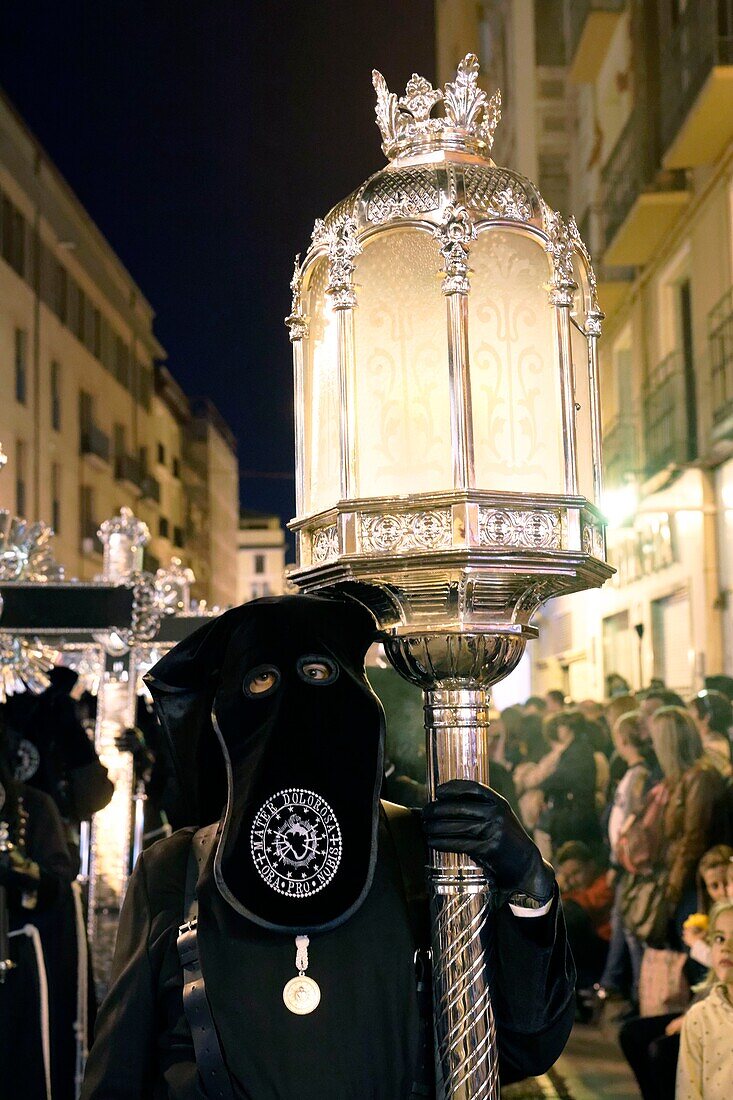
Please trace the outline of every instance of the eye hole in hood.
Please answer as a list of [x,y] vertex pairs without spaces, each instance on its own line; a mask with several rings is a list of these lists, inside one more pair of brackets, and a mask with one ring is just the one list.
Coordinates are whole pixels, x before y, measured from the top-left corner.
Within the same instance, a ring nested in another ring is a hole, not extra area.
[[278,667],[268,664],[263,664],[255,667],[244,675],[242,688],[246,696],[253,699],[260,699],[272,695],[280,685],[281,677]]
[[339,673],[338,665],[331,658],[321,655],[307,655],[299,658],[296,664],[298,676],[306,683],[318,686],[327,686],[334,683]]

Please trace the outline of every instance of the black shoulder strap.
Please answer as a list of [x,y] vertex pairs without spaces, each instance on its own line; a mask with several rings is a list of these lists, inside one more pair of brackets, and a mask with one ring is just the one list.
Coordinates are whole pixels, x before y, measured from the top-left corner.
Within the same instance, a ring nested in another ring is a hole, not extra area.
[[232,1084],[226,1067],[206,992],[199,956],[198,938],[198,908],[197,887],[202,871],[217,835],[218,823],[197,831],[192,839],[187,868],[183,921],[179,929],[177,948],[184,975],[183,998],[184,1012],[191,1032],[198,1071],[206,1094],[212,1100],[235,1100]]
[[415,1077],[411,1092],[411,1097],[435,1097],[435,1049],[433,1040],[431,932],[426,875],[427,852],[419,813],[402,806],[382,801],[390,835],[397,855],[413,938],[416,946],[415,957],[416,983],[420,1030]]
[[421,949],[430,947],[431,940],[426,873],[427,853],[419,812],[387,801],[383,801],[389,832],[396,851],[409,913],[411,927],[416,946]]

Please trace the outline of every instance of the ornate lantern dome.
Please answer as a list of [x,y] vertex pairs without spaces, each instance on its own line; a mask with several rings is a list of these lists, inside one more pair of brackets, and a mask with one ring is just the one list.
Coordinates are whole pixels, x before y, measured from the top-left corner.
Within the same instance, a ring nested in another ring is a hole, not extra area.
[[[376,71],[377,121],[389,163],[316,223],[305,259],[296,259],[290,327],[296,380],[297,512],[299,563],[293,578],[304,589],[335,583],[384,580],[386,567],[404,571],[408,561],[427,577],[437,565],[457,586],[495,566],[504,574],[502,610],[497,599],[485,624],[525,631],[532,611],[548,596],[600,584],[608,575],[600,500],[601,464],[596,345],[602,319],[591,262],[574,221],[550,209],[531,180],[493,163],[489,155],[500,116],[500,93],[490,98],[478,87],[478,59],[468,54],[443,91],[414,74],[399,99]],[[445,114],[432,117],[441,101]]]

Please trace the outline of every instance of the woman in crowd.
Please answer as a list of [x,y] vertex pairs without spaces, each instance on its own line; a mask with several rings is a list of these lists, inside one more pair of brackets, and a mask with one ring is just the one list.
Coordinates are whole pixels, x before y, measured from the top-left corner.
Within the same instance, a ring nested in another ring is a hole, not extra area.
[[719,772],[704,755],[701,739],[694,722],[687,711],[677,706],[661,707],[652,717],[650,727],[655,752],[664,777],[667,799],[662,820],[662,856],[667,878],[666,889],[668,910],[674,925],[672,946],[681,946],[681,930],[685,919],[695,911],[697,904],[695,874],[698,862],[716,838],[712,834],[718,808],[724,794],[724,781]]
[[611,919],[612,934],[608,955],[600,984],[605,994],[622,992],[629,958],[632,976],[631,1001],[636,1004],[643,947],[631,930],[624,924],[621,905],[625,874],[618,868],[617,847],[620,836],[630,817],[638,815],[643,807],[650,774],[645,749],[646,743],[645,730],[638,711],[630,711],[618,718],[612,730],[615,753],[626,769],[616,788],[608,820],[608,839],[613,879],[616,888]]
[[576,966],[578,991],[589,989],[597,982],[606,960],[611,934],[610,916],[613,896],[604,867],[600,866],[588,846],[579,841],[568,841],[560,847],[555,856],[557,881],[561,891],[568,939]]
[[[637,710],[638,704],[631,694],[623,694],[610,699],[605,708],[605,716],[608,727],[612,731],[621,717],[626,714]],[[612,799],[616,787],[626,769],[626,765],[623,759],[614,748],[609,761],[609,795]]]
[[700,735],[705,754],[725,778],[730,778],[733,773],[731,743],[729,731],[733,723],[733,708],[727,698],[719,691],[707,690],[701,692],[690,701],[690,710]]
[[545,720],[543,730],[554,756],[550,772],[538,785],[545,795],[545,807],[538,823],[549,835],[554,852],[568,840],[581,840],[593,849],[600,844],[601,834],[595,796],[596,784],[596,765],[593,750],[588,740],[585,717],[577,709],[555,713]]
[[682,1025],[676,1087],[676,1100],[729,1100],[733,1078],[733,901],[727,899],[716,903],[710,915],[709,933],[712,961],[706,985],[707,995],[688,1010]]

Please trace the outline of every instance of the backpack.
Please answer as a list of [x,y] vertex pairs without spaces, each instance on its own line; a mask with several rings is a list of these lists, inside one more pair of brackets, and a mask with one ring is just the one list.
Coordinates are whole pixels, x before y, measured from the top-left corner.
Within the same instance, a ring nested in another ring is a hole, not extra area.
[[659,783],[648,792],[645,806],[641,814],[631,816],[624,825],[616,847],[616,860],[624,869],[632,874],[650,874],[660,860],[663,844],[663,821],[664,813],[669,797],[669,789],[665,783]]

